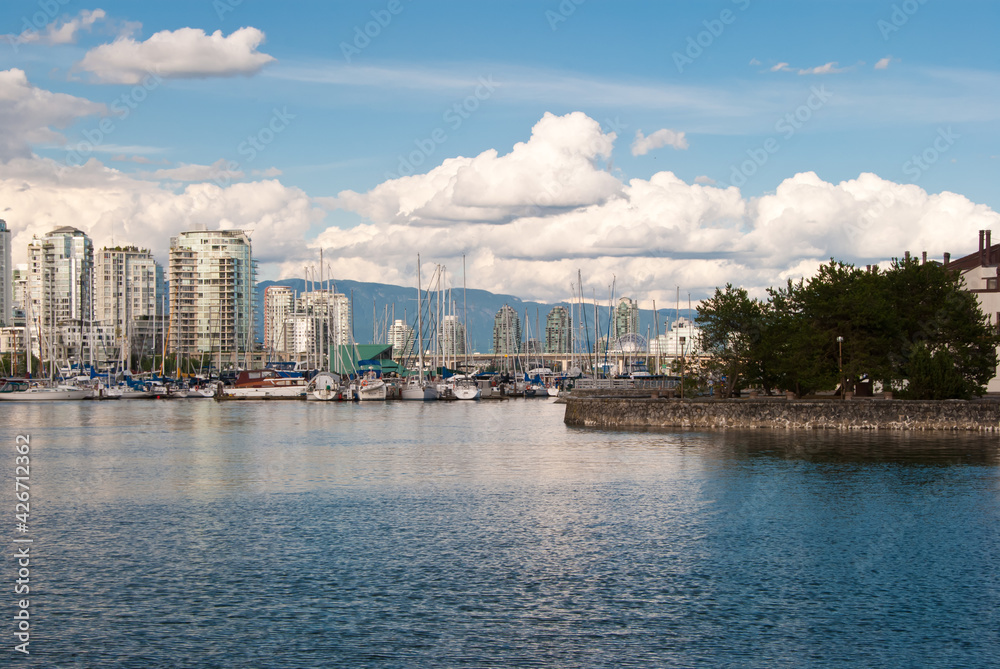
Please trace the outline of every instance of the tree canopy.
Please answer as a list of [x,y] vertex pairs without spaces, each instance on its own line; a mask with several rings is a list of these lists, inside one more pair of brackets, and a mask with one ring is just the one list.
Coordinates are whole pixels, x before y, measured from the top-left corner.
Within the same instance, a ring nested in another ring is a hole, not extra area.
[[752,300],[744,289],[726,285],[698,308],[703,350],[715,356],[716,365],[726,376],[725,395],[742,386],[792,390],[799,396],[841,385],[851,391],[860,382],[871,381],[911,399],[967,398],[984,393],[987,381],[995,375],[1000,337],[982,312],[974,295],[963,289],[959,273],[940,264],[896,259],[888,270],[862,269],[833,260],[821,267],[815,277],[768,291],[768,301]]

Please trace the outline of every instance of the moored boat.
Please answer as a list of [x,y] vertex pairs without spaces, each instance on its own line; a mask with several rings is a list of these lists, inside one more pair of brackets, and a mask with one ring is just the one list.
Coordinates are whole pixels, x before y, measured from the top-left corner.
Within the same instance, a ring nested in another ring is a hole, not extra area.
[[384,401],[387,397],[387,388],[385,382],[373,373],[367,373],[358,380],[356,392],[358,401]]
[[473,378],[453,378],[453,382],[451,385],[451,391],[455,398],[459,400],[480,400],[482,391]]
[[218,399],[303,399],[307,396],[305,379],[300,376],[290,376],[282,375],[272,369],[261,369],[257,370],[246,370],[239,373],[232,387],[223,387]]
[[322,372],[313,377],[307,386],[306,390],[307,394],[306,399],[312,401],[333,401],[340,398],[340,382],[331,374],[326,372]]
[[405,385],[403,385],[400,391],[400,399],[404,400],[419,401],[435,401],[439,399],[439,393],[436,387],[432,383],[419,380],[415,377],[411,377]]
[[28,379],[5,379],[0,388],[0,401],[47,401],[70,400],[83,400],[92,396],[92,390],[71,386],[58,386],[54,388],[34,385]]

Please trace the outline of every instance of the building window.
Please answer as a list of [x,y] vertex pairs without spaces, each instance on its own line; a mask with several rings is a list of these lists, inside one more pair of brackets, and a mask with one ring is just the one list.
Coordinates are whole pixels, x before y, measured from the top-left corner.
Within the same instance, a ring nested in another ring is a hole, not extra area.
[[987,278],[986,281],[986,290],[997,290],[997,278]]

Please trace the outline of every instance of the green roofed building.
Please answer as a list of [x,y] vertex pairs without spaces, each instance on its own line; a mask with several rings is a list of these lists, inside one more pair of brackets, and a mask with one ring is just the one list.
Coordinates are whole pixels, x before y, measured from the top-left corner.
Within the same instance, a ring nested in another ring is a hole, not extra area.
[[388,375],[395,373],[404,376],[404,368],[396,363],[392,357],[393,349],[392,345],[376,344],[358,344],[350,345],[331,346],[330,358],[333,362],[332,371],[342,374],[353,374],[360,365],[360,361],[375,360],[381,365],[383,374]]

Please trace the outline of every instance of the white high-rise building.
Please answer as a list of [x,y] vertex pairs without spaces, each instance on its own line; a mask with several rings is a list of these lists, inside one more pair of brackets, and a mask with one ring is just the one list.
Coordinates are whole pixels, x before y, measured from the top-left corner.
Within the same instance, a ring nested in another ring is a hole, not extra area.
[[[237,356],[253,347],[253,326],[255,299],[256,263],[252,256],[251,239],[243,230],[200,230],[181,232],[170,240],[170,295],[169,299],[170,349],[181,354],[197,354],[216,351]],[[229,359],[238,363],[238,357]]]
[[466,354],[466,331],[465,326],[461,323],[456,315],[445,315],[439,325],[437,334],[439,347],[441,355],[447,358]]
[[0,218],[0,327],[12,326],[13,317],[13,269],[11,251],[11,239],[12,235],[5,221]]
[[40,337],[44,342],[44,351],[35,351],[46,359],[54,355],[59,361],[83,357],[82,340],[75,336],[72,341],[61,338],[60,331],[80,333],[92,323],[92,295],[94,251],[91,239],[80,230],[68,226],[64,226],[53,230],[41,238],[35,236],[28,246],[28,272],[27,281],[28,313],[33,325],[33,338]]
[[296,313],[310,315],[317,319],[316,336],[326,339],[327,343],[331,346],[347,345],[353,343],[350,300],[347,295],[324,289],[303,293],[296,301]]
[[656,355],[670,357],[697,355],[701,354],[700,342],[701,330],[694,322],[684,317],[679,318],[671,324],[671,328],[667,333],[658,335],[649,342],[649,355]]
[[308,359],[309,355],[316,355],[317,338],[317,329],[322,325],[314,316],[302,313],[288,314],[284,321],[281,336],[285,343],[284,353],[298,356],[305,355]]
[[268,286],[264,292],[264,347],[266,351],[273,353],[287,354],[295,351],[286,337],[286,319],[292,314],[295,304],[294,290],[285,286]]
[[157,339],[162,339],[162,328],[158,326],[164,315],[163,299],[165,295],[163,267],[157,263],[148,249],[127,246],[101,249],[95,253],[94,272],[94,320],[99,329],[110,334],[116,343],[123,342],[125,337],[131,337],[129,350],[136,351],[144,344],[145,353],[158,352]]
[[398,359],[411,355],[414,351],[415,333],[414,329],[408,325],[402,320],[396,319],[388,331],[388,342],[392,347],[394,357]]

